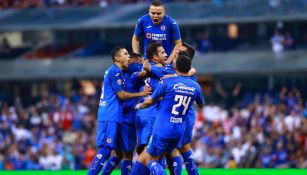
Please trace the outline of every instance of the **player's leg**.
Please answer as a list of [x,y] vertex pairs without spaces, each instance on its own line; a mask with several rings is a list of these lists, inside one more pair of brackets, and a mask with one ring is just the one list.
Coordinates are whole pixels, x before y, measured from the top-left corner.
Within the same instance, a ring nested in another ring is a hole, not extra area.
[[167,162],[169,170],[171,175],[181,175],[182,169],[182,163],[181,156],[180,152],[176,149],[174,149],[171,154],[167,154]]
[[136,124],[137,130],[137,136],[138,140],[137,153],[139,154],[143,152],[145,147],[146,147],[149,141],[151,136],[154,123],[155,119],[155,117],[149,116],[137,116]]
[[121,130],[121,145],[123,153],[123,158],[121,166],[121,174],[124,175],[129,175],[131,171],[132,167],[133,152],[135,148],[136,144],[136,129],[135,124],[131,123],[122,123]]
[[147,151],[143,151],[138,157],[138,158],[133,167],[130,175],[149,175],[150,173],[149,169],[147,168],[146,163],[150,158],[149,156],[148,158],[149,155],[145,153]]
[[102,171],[101,175],[110,175],[112,172],[120,162],[120,161],[122,158],[122,154],[120,150],[116,150],[118,151],[112,151],[112,155],[110,159],[109,158],[105,165]]
[[109,157],[111,153],[111,150],[116,149],[117,139],[116,140],[117,130],[117,123],[115,122],[98,122],[96,139],[96,143],[97,149],[98,147],[97,153],[92,162],[88,172],[88,175],[96,175],[100,172],[103,167],[105,162]]
[[194,123],[195,119],[191,118],[188,118],[187,122],[187,126],[185,131],[184,136],[181,140],[178,146],[180,152],[183,158],[186,168],[188,175],[199,175],[196,163],[193,157],[193,153],[191,148],[192,134]]
[[190,144],[191,143],[188,143],[186,144],[181,148],[179,150],[181,153],[182,157],[183,157],[187,172],[188,172],[188,175],[197,175],[199,174],[196,163],[194,159],[192,150]]

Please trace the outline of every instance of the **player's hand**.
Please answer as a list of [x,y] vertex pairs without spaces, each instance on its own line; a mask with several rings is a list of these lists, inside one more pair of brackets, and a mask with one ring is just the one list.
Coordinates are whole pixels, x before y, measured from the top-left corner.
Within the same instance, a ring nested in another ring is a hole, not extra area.
[[144,94],[144,96],[148,95],[152,93],[152,88],[150,86],[146,86],[145,84],[143,92]]
[[137,110],[139,110],[142,104],[143,103],[138,103],[135,107],[134,109]]
[[145,60],[143,63],[143,69],[148,72],[150,72],[151,66],[149,62],[149,60]]
[[167,78],[173,77],[177,76],[174,74],[169,74],[165,75],[159,80],[163,80]]

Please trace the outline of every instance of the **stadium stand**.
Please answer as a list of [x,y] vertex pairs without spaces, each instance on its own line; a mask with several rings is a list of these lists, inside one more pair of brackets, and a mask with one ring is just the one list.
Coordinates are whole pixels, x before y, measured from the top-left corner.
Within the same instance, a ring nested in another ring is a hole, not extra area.
[[[307,5],[306,1],[288,1],[276,0],[274,5],[271,0],[226,0],[222,1],[210,0],[201,1],[169,0],[166,5],[167,13],[179,22],[183,38],[198,49],[193,64],[197,71],[198,80],[202,86],[207,104],[197,116],[193,134],[194,141],[192,145],[198,165],[207,168],[307,168],[307,79],[306,75],[307,65],[306,55],[307,41]],[[112,62],[109,53],[114,44],[129,45],[135,22],[139,16],[147,13],[147,4],[140,0],[104,1],[93,0],[61,1],[18,1],[0,0],[0,34],[7,32],[21,32],[21,47],[13,47],[3,41],[0,45],[0,170],[76,170],[88,168],[95,153],[96,114],[103,73]],[[269,41],[277,27],[285,35],[291,35],[282,53],[277,55],[272,52]],[[238,36],[233,38],[228,36],[228,27],[231,23],[238,26]],[[63,58],[61,59],[40,59],[42,58]]]

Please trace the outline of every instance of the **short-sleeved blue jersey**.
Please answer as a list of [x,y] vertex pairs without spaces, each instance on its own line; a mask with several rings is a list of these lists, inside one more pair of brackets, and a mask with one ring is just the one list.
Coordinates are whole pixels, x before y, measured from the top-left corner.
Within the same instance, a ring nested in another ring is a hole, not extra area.
[[104,77],[103,85],[99,104],[98,115],[98,121],[107,121],[118,122],[122,122],[123,102],[117,97],[116,93],[122,90],[124,90],[124,80],[123,75],[121,69],[116,65],[114,64],[106,70]]
[[190,77],[182,76],[178,76],[165,79],[161,83],[157,88],[152,95],[152,97],[156,102],[160,97],[164,97],[160,102],[159,108],[159,112],[154,125],[153,131],[153,135],[156,134],[163,138],[177,138],[182,136],[184,132],[186,126],[185,122],[188,112],[192,105],[195,100],[199,104],[204,104],[204,98],[200,86],[194,81]]
[[[123,75],[125,80],[125,91],[132,93],[138,92],[138,91],[140,88],[144,83],[144,82],[139,76],[139,72],[130,73],[124,72],[123,71]],[[135,121],[135,116],[136,112],[134,108],[135,108],[136,105],[138,100],[137,98],[132,98],[134,99],[129,99],[124,101],[123,110],[123,120],[121,121],[128,123],[134,123]],[[130,64],[128,68],[133,69],[136,71],[141,71],[141,68],[143,67],[134,67],[139,65],[135,64]]]
[[151,19],[149,14],[142,16],[138,21],[135,27],[134,35],[135,35],[144,41],[144,55],[146,59],[146,50],[149,43],[155,41],[162,42],[163,47],[168,55],[170,55],[173,49],[174,45],[174,41],[181,39],[181,37],[179,27],[176,21],[170,17],[166,15],[163,18],[163,19],[160,24],[157,25],[153,23]]

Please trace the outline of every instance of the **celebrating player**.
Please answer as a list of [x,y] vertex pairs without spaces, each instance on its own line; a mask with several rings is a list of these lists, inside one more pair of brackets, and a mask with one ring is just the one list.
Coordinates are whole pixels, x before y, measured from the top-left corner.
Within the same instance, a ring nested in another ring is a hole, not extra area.
[[169,57],[166,63],[170,63],[169,58],[171,61],[174,55],[173,50],[176,50],[182,43],[178,24],[175,20],[165,14],[164,6],[162,1],[158,0],[153,0],[149,8],[149,14],[142,16],[137,22],[132,40],[132,48],[134,53],[140,53],[140,40],[142,40],[144,44],[144,52],[146,52],[147,47],[149,43],[153,42],[161,42],[166,53]]
[[97,153],[93,160],[89,170],[88,175],[97,175],[102,168],[105,162],[109,157],[112,150],[118,150],[120,137],[120,129],[122,121],[123,107],[123,101],[128,99],[141,97],[150,94],[150,92],[145,90],[145,91],[133,93],[126,92],[124,89],[124,85],[125,83],[122,71],[128,68],[129,55],[125,47],[118,46],[113,49],[111,53],[114,64],[106,70],[104,77],[104,81],[99,104],[98,115],[98,122],[96,139]]
[[149,98],[147,98],[144,102],[137,105],[136,109],[146,108],[162,97],[164,98],[160,102],[159,111],[154,126],[151,139],[148,145],[147,150],[142,152],[137,161],[131,173],[132,175],[137,174],[144,174],[144,164],[148,167],[152,173],[162,175],[166,174],[161,165],[156,161],[166,153],[169,153],[177,146],[183,135],[185,130],[187,113],[194,101],[201,107],[204,103],[202,92],[200,86],[187,75],[191,67],[191,59],[184,55],[180,55],[174,62],[177,76],[165,79]]

